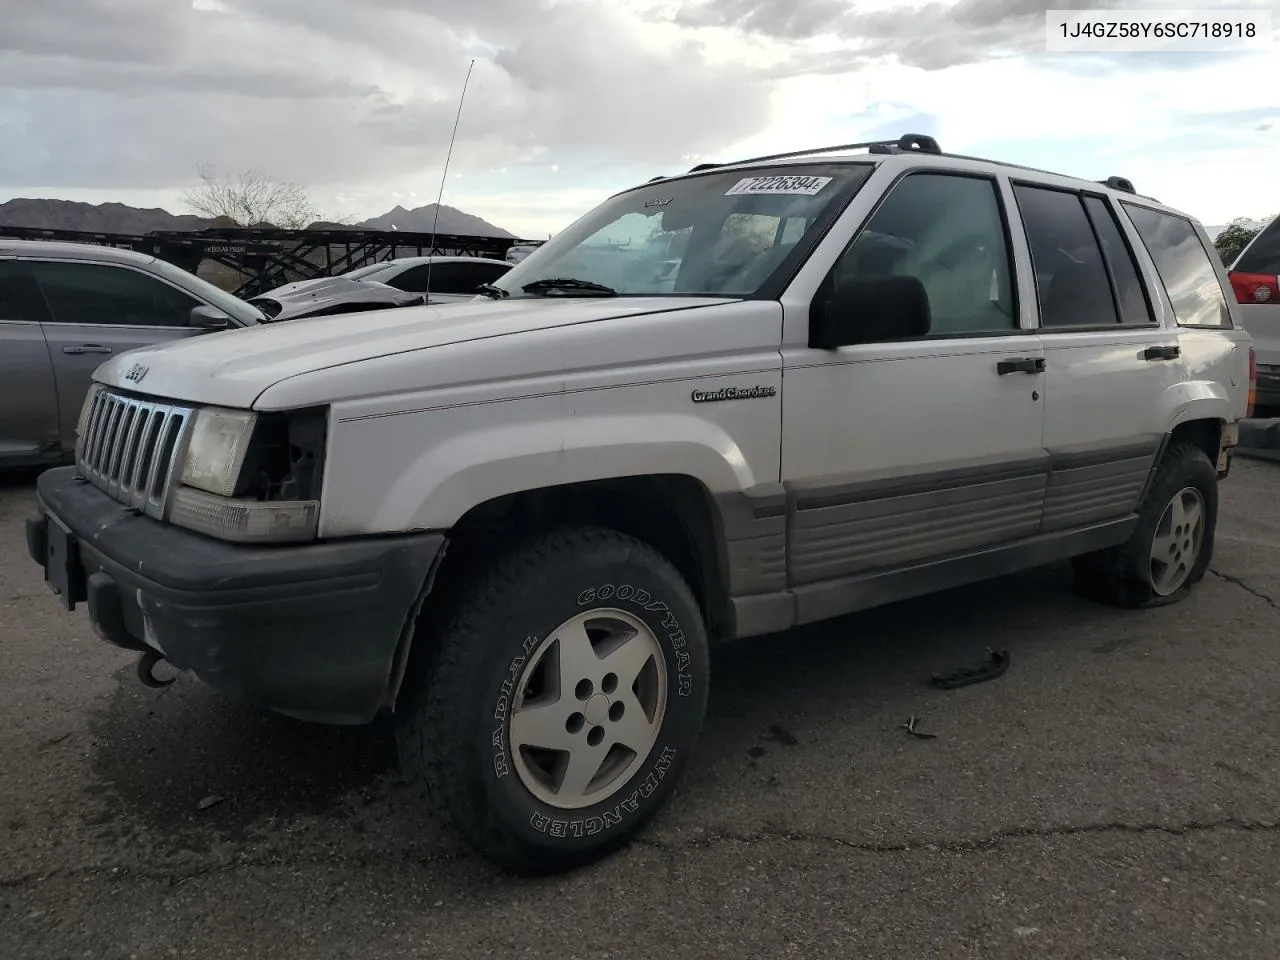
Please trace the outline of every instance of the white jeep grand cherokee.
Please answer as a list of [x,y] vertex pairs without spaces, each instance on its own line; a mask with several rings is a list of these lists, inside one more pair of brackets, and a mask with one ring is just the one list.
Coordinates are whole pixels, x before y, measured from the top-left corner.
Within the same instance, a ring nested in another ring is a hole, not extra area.
[[394,717],[404,772],[475,848],[509,868],[546,871],[582,863],[624,843],[664,805],[694,749],[708,693],[708,642],[771,632],[1069,557],[1087,594],[1126,607],[1177,601],[1205,574],[1213,543],[1219,491],[1251,389],[1251,345],[1202,227],[1116,178],[1100,183],[942,153],[928,136],[700,167],[614,195],[529,256],[473,302],[261,326],[133,352],[103,364],[80,420],[77,466],[43,473],[28,548],[68,610],[83,602],[103,638],[191,672],[211,686],[295,717],[340,724]]

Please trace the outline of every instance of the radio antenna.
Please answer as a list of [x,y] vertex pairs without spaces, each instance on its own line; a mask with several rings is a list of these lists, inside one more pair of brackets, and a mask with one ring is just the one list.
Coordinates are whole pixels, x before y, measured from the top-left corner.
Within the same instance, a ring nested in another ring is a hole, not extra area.
[[452,152],[456,138],[461,115],[469,81],[476,60],[472,59],[465,78],[458,106],[452,133],[448,148],[433,218],[431,238],[432,252],[427,266],[426,291],[424,298],[424,303],[429,303],[431,273],[436,251],[438,247],[436,235],[442,199],[445,187]]

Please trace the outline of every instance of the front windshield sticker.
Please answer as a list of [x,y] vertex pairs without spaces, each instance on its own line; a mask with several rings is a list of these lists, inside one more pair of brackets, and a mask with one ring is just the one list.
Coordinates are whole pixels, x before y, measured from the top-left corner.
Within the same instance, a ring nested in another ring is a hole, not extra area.
[[775,175],[745,178],[726,191],[725,196],[753,194],[814,196],[834,179],[829,177]]
[[650,200],[644,203],[644,208],[649,208],[663,206],[670,204],[672,201],[673,197],[666,197]]

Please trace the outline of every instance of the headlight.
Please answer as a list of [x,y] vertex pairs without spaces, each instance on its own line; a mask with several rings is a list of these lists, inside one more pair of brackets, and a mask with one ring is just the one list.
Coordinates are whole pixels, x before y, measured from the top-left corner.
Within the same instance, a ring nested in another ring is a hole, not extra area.
[[328,408],[313,408],[284,412],[257,413],[219,408],[202,408],[196,415],[183,467],[182,482],[174,496],[168,519],[176,525],[227,541],[265,543],[301,542],[315,539],[318,533],[321,483],[327,434]]
[[230,497],[235,493],[257,417],[253,412],[208,407],[198,410],[188,446],[181,478],[182,483],[222,497]]

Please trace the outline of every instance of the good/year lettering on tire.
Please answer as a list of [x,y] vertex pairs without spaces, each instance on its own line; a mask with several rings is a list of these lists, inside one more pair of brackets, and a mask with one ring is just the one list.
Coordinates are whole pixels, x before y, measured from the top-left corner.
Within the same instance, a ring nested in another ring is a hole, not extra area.
[[463,591],[454,613],[421,639],[435,650],[421,692],[400,713],[397,726],[402,765],[409,780],[423,787],[431,803],[475,848],[506,867],[540,871],[564,868],[602,856],[636,834],[666,801],[700,732],[707,697],[707,648],[702,617],[690,590],[673,566],[649,546],[611,530],[589,529],[553,533],[511,551]]

